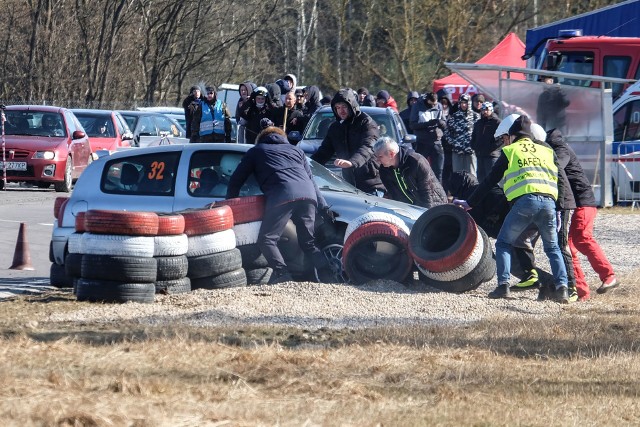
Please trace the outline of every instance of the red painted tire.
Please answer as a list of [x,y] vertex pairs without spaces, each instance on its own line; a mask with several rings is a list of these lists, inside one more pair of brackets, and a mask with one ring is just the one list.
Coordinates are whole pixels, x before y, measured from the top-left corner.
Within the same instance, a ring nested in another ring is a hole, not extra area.
[[157,236],[172,235],[179,235],[184,233],[185,227],[185,221],[184,217],[180,214],[175,213],[167,214],[160,213],[158,216],[158,229]]
[[87,232],[98,234],[125,235],[136,236],[153,236],[157,235],[158,229],[158,215],[154,212],[139,212],[108,210],[88,210],[85,216],[85,228]]
[[452,270],[464,263],[471,254],[475,246],[478,237],[476,224],[468,213],[456,206],[449,204],[433,207],[419,217],[412,228],[409,239],[409,250],[416,263],[427,270],[438,273]]
[[54,218],[57,219],[59,218],[59,213],[61,212],[61,208],[64,202],[65,204],[69,199],[69,197],[56,197],[54,201],[54,205],[53,210]]
[[75,221],[75,231],[78,233],[82,233],[86,231],[85,222],[86,212],[82,211],[84,212],[79,212],[76,214]]
[[232,229],[234,220],[232,209],[227,206],[216,206],[209,209],[202,209],[185,211],[181,212],[185,222],[184,233],[188,236],[195,236],[215,233],[227,230]]
[[362,225],[352,232],[345,243],[343,250],[343,265],[351,283],[358,284],[363,284],[369,281],[383,279],[392,280],[403,283],[412,271],[413,261],[408,250],[408,241],[409,237],[406,232],[395,225],[384,222],[370,222]]
[[219,201],[215,202],[214,207],[222,205],[228,206],[233,210],[234,224],[242,224],[251,222],[260,221],[263,219],[265,208],[265,199],[263,195],[257,196],[248,196]]

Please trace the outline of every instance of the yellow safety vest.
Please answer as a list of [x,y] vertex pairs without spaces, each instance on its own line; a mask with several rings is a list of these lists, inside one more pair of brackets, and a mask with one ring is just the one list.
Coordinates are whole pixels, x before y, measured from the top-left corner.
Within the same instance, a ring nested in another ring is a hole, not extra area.
[[504,190],[507,200],[511,201],[524,194],[539,193],[547,194],[557,200],[558,194],[558,170],[554,162],[554,153],[552,149],[535,143],[530,138],[522,138],[502,149],[508,160],[509,165],[504,174]]

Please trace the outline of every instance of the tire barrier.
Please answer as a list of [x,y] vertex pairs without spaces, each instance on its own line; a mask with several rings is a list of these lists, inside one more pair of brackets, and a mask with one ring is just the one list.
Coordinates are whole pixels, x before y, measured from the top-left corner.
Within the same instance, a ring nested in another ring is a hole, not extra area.
[[234,247],[233,249],[221,252],[191,257],[188,258],[188,271],[187,276],[193,279],[197,279],[209,276],[215,276],[242,268],[242,259],[240,250]]
[[128,283],[106,280],[94,280],[81,278],[77,280],[76,291],[76,296],[78,301],[115,303],[136,302],[143,303],[153,303],[155,294],[155,283]]
[[259,235],[259,231],[263,221],[254,221],[240,224],[236,224],[232,227],[236,236],[236,246],[243,246],[255,244],[257,243]]
[[245,269],[247,280],[247,284],[252,285],[268,284],[270,278],[272,273],[272,269],[268,267],[263,268]]
[[75,285],[73,284],[74,279],[66,275],[65,266],[57,264],[53,262],[50,269],[50,285],[59,288],[71,288]]
[[257,196],[249,196],[223,200],[215,202],[211,209],[221,206],[229,206],[233,212],[233,219],[234,225],[258,221],[261,221],[264,215],[265,205],[265,200],[263,195]]
[[343,242],[346,242],[349,236],[359,227],[367,223],[374,222],[383,222],[395,225],[409,235],[410,231],[405,222],[397,216],[388,213],[380,212],[368,212],[350,221],[346,229]]
[[180,235],[184,233],[185,229],[185,218],[180,214],[168,213],[158,213],[158,229],[157,236],[165,236]]
[[186,234],[179,234],[175,235],[162,235],[154,236],[154,257],[178,256],[187,254],[189,242]]
[[343,265],[350,282],[359,285],[372,280],[385,279],[392,280],[403,283],[412,271],[413,261],[408,250],[408,243],[409,235],[402,229],[396,225],[385,222],[374,221],[365,223],[356,228],[348,237],[343,247]]
[[67,249],[68,253],[83,253],[83,233],[74,233],[69,235],[67,243]]
[[140,257],[100,255],[85,254],[82,259],[81,270],[81,277],[85,279],[94,279],[99,280],[107,278],[112,281],[142,283],[152,283],[157,281],[157,259],[150,257]]
[[157,262],[157,281],[170,281],[187,277],[188,267],[188,260],[185,254],[178,256],[164,256],[154,257]]
[[213,276],[209,276],[191,280],[192,289],[217,289],[247,286],[247,279],[245,270],[241,268],[236,270]]
[[197,235],[188,237],[188,246],[187,257],[191,257],[227,251],[236,248],[235,232],[230,227],[229,229],[211,234]]
[[151,212],[138,212],[107,210],[88,210],[85,215],[85,228],[87,232],[94,234],[102,234],[111,235],[116,234],[138,236],[154,236],[158,234],[158,226],[159,222],[157,213]]
[[182,213],[185,223],[184,232],[188,237],[215,233],[227,230],[232,228],[234,224],[234,216],[231,208],[227,206],[217,206],[210,209],[202,209],[183,211]]
[[477,226],[471,217],[465,211],[454,205],[441,205],[433,208],[424,213],[414,224],[409,237],[409,250],[417,267],[420,280],[426,284],[445,291],[459,293],[475,289],[482,283],[492,279],[495,274],[496,268],[490,240],[484,230]]
[[155,284],[155,289],[156,294],[166,294],[168,295],[186,293],[191,292],[191,282],[188,277],[184,277],[178,279],[157,281]]

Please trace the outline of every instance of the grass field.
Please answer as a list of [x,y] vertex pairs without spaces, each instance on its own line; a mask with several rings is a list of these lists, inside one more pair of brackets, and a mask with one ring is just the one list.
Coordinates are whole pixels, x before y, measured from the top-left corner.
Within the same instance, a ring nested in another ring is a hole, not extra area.
[[69,294],[59,293],[19,298],[0,303],[0,418],[4,426],[407,426],[507,426],[640,425],[640,321],[637,271],[623,278],[623,286],[587,303],[589,310],[576,310],[576,305],[568,305],[557,318],[530,322],[508,322],[499,316],[476,323],[452,327],[412,327],[357,330],[305,330],[286,328],[188,328],[184,326],[143,326],[136,324],[49,323],[45,320],[51,312],[75,310],[81,306]]

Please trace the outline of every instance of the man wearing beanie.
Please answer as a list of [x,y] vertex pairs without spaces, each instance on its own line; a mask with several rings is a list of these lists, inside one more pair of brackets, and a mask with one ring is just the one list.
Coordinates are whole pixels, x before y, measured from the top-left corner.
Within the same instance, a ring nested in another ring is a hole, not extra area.
[[382,108],[390,107],[391,108],[398,112],[397,104],[394,98],[390,95],[388,91],[382,90],[377,93],[376,99],[376,106]]
[[259,232],[258,245],[273,271],[269,283],[273,284],[293,280],[277,244],[290,218],[295,223],[298,243],[303,252],[310,257],[316,269],[325,268],[327,261],[315,244],[314,234],[316,207],[320,208],[323,218],[331,218],[331,214],[313,178],[311,170],[304,153],[301,149],[289,143],[283,130],[274,126],[268,118],[263,118],[260,122],[260,126],[267,126],[257,136],[256,145],[246,152],[230,179],[226,195],[227,199],[238,197],[241,188],[250,175],[254,175],[266,200],[265,212]]
[[541,288],[538,300],[551,299],[564,304],[569,303],[567,272],[558,243],[557,234],[557,211],[562,210],[563,199],[557,195],[563,193],[563,183],[558,178],[558,161],[552,148],[544,142],[534,142],[531,133],[531,120],[525,116],[519,116],[509,128],[508,135],[502,135],[505,145],[500,156],[488,175],[466,201],[455,201],[458,205],[468,210],[479,204],[493,186],[504,178],[504,191],[511,208],[500,230],[496,243],[496,258],[498,281],[498,287],[489,294],[489,298],[508,298],[510,294],[509,286],[511,262],[511,251],[513,243],[530,225],[535,224],[540,232],[545,252],[549,260],[555,283],[555,289],[548,293],[546,288]]
[[206,97],[202,100],[196,100],[188,107],[191,112],[191,133],[190,142],[194,143],[217,142],[224,142],[231,143],[231,138],[232,126],[230,118],[230,114],[225,103],[217,99],[216,88],[212,86],[206,86]]
[[185,122],[186,138],[191,138],[191,133],[192,109],[190,107],[194,101],[198,101],[202,100],[201,91],[200,86],[195,85],[190,88],[190,92],[188,96],[184,99],[182,105],[184,110],[185,116]]

